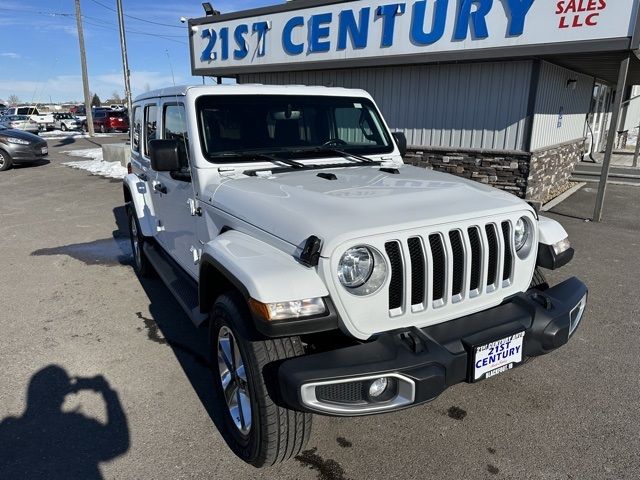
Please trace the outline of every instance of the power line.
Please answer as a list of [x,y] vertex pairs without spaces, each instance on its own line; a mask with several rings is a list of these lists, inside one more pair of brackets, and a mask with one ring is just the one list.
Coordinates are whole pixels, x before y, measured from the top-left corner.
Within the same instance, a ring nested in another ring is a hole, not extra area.
[[[131,30],[127,29],[126,32],[131,34],[148,36],[156,38],[160,38],[165,40],[184,45],[187,45],[187,42],[183,42],[167,36],[145,32],[135,31],[137,30]],[[89,21],[85,18],[84,22],[88,25],[90,25],[94,27],[101,28],[112,31],[116,31],[118,30],[114,27],[96,23]]]
[[[133,19],[143,22],[156,25],[174,28],[185,28],[181,26],[152,21],[131,15],[125,13],[124,16]],[[111,11],[116,12],[116,10],[109,6],[102,3],[97,0],[90,0],[94,3],[102,7]]]

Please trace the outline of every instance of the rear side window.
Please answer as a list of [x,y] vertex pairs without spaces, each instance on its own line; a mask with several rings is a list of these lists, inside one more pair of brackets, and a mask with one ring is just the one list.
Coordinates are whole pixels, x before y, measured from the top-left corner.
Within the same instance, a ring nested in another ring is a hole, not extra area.
[[189,155],[189,144],[185,108],[183,104],[171,104],[164,107],[163,122],[163,138],[178,140],[178,146],[183,169],[188,169],[189,165],[188,161]]
[[142,132],[142,107],[136,106],[133,112],[133,128],[131,129],[132,135],[131,145],[134,152],[140,152],[140,144]]
[[144,117],[145,125],[145,133],[144,154],[147,158],[149,155],[149,141],[158,138],[156,137],[157,125],[157,105],[149,105],[145,107]]

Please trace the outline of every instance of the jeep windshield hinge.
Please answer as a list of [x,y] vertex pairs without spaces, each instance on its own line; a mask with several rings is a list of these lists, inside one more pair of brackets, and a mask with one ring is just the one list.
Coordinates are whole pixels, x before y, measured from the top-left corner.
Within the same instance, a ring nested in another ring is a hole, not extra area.
[[316,235],[311,235],[306,241],[299,259],[302,264],[309,267],[313,267],[317,266],[319,262],[321,246],[322,242]]

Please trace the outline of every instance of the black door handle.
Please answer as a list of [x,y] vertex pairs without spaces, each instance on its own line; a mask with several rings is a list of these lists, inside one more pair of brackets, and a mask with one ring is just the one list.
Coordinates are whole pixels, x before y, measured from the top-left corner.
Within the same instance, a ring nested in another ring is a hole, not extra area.
[[159,183],[154,185],[154,189],[155,191],[160,193],[167,194],[167,188],[163,185]]

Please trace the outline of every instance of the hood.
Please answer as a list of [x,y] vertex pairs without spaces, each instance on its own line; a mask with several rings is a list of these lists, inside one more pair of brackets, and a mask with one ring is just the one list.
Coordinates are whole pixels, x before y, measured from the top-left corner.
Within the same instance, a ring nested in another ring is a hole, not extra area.
[[33,143],[42,143],[47,141],[38,136],[28,132],[16,129],[0,129],[0,140],[4,137],[10,137],[17,138],[29,141]]
[[[323,240],[322,256],[329,256],[331,250],[346,240],[400,230],[423,227],[520,210],[530,210],[529,205],[515,196],[479,183],[426,169],[403,165],[398,168],[398,174],[381,171],[380,166],[366,166],[285,172],[263,177],[233,177],[219,185],[215,192],[209,192],[215,206],[300,248],[309,236],[315,235]],[[327,179],[327,174],[334,174],[336,179]]]

